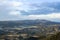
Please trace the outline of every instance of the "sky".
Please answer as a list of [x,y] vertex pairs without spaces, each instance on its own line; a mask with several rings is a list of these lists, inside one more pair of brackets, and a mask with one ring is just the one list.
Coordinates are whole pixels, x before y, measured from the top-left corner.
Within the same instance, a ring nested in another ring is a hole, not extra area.
[[60,22],[60,0],[0,0],[0,21],[11,20],[29,20],[42,19],[54,21],[56,21]]

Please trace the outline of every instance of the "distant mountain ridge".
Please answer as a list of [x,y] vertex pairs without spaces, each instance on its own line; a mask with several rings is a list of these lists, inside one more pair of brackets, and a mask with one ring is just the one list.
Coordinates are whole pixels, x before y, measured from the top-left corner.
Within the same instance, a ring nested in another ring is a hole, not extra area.
[[0,21],[0,26],[7,27],[11,27],[18,26],[16,27],[21,26],[32,26],[41,25],[39,24],[43,25],[41,24],[47,25],[60,24],[59,22],[54,22],[46,20],[19,20],[15,21]]

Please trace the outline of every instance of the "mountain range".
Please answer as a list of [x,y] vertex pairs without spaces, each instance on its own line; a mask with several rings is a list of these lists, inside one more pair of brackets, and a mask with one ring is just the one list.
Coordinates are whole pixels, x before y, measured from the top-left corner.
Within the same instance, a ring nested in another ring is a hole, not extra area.
[[54,22],[46,20],[42,20],[36,19],[38,20],[22,20],[10,21],[0,21],[0,27],[13,27],[18,26],[16,27],[21,26],[32,26],[45,25],[56,25],[54,24],[59,25],[60,23],[58,22]]

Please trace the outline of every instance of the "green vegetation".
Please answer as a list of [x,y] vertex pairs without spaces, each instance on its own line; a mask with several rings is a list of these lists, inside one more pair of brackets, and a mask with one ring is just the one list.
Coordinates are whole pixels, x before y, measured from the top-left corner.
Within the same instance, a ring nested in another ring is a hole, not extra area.
[[60,32],[54,35],[50,36],[49,36],[45,38],[41,39],[44,40],[60,40]]

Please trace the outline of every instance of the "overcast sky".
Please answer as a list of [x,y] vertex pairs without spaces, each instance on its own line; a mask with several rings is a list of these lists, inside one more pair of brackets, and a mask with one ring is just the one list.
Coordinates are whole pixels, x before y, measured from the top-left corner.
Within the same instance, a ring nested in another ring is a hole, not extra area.
[[0,0],[0,18],[1,22],[3,20],[29,20],[42,19],[56,21],[60,21],[60,0]]

